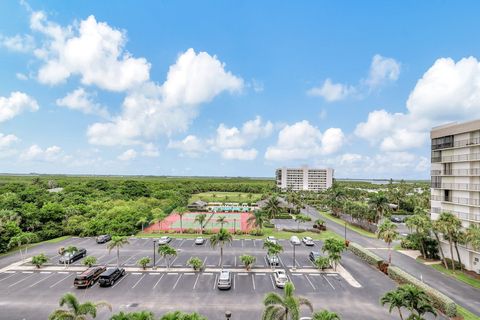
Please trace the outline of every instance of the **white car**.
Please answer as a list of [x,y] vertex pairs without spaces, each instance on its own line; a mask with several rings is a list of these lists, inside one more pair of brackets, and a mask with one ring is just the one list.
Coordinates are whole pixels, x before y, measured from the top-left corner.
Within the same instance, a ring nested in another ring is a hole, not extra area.
[[314,243],[312,238],[310,237],[303,237],[302,242],[307,246],[314,246]]
[[278,288],[284,288],[286,284],[288,281],[288,279],[284,270],[278,270],[274,272],[274,276],[275,284]]
[[197,237],[195,240],[195,244],[198,245],[203,245],[205,242],[205,238],[201,237]]
[[292,236],[290,239],[291,244],[297,246],[295,245],[300,245],[301,243],[298,237],[296,236]]
[[266,242],[268,242],[272,243],[277,244],[277,241],[275,237],[273,236],[269,236],[266,238]]
[[159,245],[163,245],[167,244],[172,240],[171,237],[167,236],[162,236],[158,241],[158,243]]

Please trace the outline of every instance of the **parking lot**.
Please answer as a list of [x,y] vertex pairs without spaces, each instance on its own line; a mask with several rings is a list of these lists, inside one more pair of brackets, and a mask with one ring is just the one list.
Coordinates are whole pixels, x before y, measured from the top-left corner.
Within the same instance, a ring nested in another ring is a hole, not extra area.
[[[195,245],[192,239],[173,239],[170,244],[178,250],[178,256],[172,260],[172,269],[160,268],[166,264],[162,258],[157,260],[158,270],[143,271],[130,271],[110,288],[101,288],[97,284],[87,289],[74,289],[73,280],[77,272],[62,267],[58,262],[57,247],[72,245],[86,248],[88,255],[96,256],[99,260],[99,264],[116,264],[116,251],[109,253],[104,244],[99,246],[92,238],[72,238],[54,246],[50,246],[44,250],[56,267],[53,271],[42,269],[33,271],[11,270],[0,274],[0,319],[45,319],[51,311],[57,307],[58,300],[65,292],[75,292],[80,299],[96,301],[105,300],[112,304],[115,312],[147,309],[159,314],[174,310],[197,311],[212,319],[224,319],[223,313],[229,309],[233,315],[232,319],[258,319],[262,311],[262,300],[265,293],[274,291],[281,294],[282,290],[275,287],[272,274],[267,266],[262,240],[235,240],[224,249],[224,267],[234,269],[232,287],[230,291],[219,291],[216,287],[218,272],[196,272],[185,270],[187,259],[192,256],[199,256],[207,267],[213,268],[219,265],[219,249],[213,250],[208,243],[200,246]],[[284,251],[280,256],[280,268],[286,270],[289,280],[295,285],[296,294],[308,298],[316,309],[327,308],[338,312],[346,319],[397,319],[397,315],[391,315],[377,303],[381,295],[396,286],[391,280],[362,262],[350,253],[344,253],[342,264],[360,284],[362,288],[355,288],[336,273],[319,274],[307,258],[311,247],[297,246],[295,264],[299,272],[290,270],[293,265],[293,248],[287,240],[279,240],[284,247]],[[133,267],[138,259],[144,256],[153,257],[153,239],[139,239],[130,239],[130,244],[121,249],[121,263],[127,267]],[[238,257],[242,254],[254,255],[257,259],[255,266],[258,272],[249,272],[241,270],[242,265]],[[97,318],[108,319],[110,313],[102,310]],[[321,242],[316,242],[313,250],[320,251]],[[73,264],[77,266],[82,264],[81,260]]]

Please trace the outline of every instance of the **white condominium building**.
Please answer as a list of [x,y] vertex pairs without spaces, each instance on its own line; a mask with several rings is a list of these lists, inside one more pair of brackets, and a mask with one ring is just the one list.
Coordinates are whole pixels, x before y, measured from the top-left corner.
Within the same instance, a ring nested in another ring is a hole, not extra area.
[[333,182],[333,176],[334,170],[330,168],[320,169],[322,168],[314,168],[303,167],[299,168],[280,168],[276,170],[276,181],[277,187],[283,190],[288,190],[299,191],[303,190],[308,191],[319,191],[327,189],[331,187]]
[[[480,224],[480,120],[470,122],[449,124],[433,128],[431,132],[431,218],[437,220],[441,212],[451,212],[461,220],[462,226],[466,228],[471,224]],[[480,252],[475,250],[468,245],[459,245],[460,257],[466,268],[480,273]],[[441,242],[445,256],[450,257],[450,250],[447,242]],[[454,249],[454,258],[456,254]]]

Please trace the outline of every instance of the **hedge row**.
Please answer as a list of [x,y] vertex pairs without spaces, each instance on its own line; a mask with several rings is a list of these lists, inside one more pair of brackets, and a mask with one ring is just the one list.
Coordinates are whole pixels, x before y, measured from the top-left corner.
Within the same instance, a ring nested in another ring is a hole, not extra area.
[[422,290],[432,299],[432,303],[435,308],[439,310],[446,315],[451,318],[457,316],[457,307],[455,303],[450,298],[433,288],[422,282],[416,278],[399,268],[392,266],[388,266],[388,275],[394,280],[402,284],[407,283],[415,286]]
[[293,219],[291,215],[289,214],[279,214],[275,216],[275,219]]
[[359,245],[356,243],[350,242],[348,248],[350,251],[368,263],[375,266],[375,267],[380,268],[383,263],[384,263],[384,259],[375,254]]

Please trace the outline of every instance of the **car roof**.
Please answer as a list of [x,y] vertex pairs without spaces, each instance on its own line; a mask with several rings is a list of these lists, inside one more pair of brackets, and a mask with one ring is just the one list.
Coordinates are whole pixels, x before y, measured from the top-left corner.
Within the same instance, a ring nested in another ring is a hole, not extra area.
[[119,269],[115,267],[116,268],[109,268],[101,274],[103,275],[101,276],[108,276],[112,274]]

